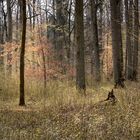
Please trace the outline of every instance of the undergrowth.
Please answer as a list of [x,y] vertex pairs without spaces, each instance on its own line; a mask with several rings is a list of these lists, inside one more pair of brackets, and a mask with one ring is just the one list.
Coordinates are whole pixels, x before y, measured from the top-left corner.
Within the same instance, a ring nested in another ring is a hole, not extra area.
[[37,81],[26,79],[26,85],[25,89],[26,93],[26,107],[18,107],[19,89],[19,81],[14,78],[5,79],[3,74],[0,77],[0,131],[0,139],[5,140],[140,140],[140,94],[139,90],[140,86],[139,83],[126,82],[126,89],[115,89],[115,95],[117,99],[117,103],[113,106],[108,102],[100,102],[106,98],[108,93],[112,88],[112,83],[101,83],[100,86],[91,86],[87,87],[86,96],[80,94],[76,91],[74,82],[66,80],[64,81],[48,81],[46,88],[44,92],[42,81]]

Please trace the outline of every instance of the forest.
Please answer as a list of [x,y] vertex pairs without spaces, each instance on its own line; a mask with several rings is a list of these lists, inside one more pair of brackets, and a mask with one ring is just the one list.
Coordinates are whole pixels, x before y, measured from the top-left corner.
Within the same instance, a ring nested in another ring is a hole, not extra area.
[[0,0],[0,140],[140,140],[140,82],[140,56],[139,52],[140,46],[140,38],[139,34],[140,28],[140,0]]

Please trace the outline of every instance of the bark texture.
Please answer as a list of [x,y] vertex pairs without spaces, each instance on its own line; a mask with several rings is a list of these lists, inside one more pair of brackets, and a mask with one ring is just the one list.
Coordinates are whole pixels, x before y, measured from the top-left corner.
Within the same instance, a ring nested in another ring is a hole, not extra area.
[[75,13],[75,35],[76,51],[76,82],[77,88],[81,90],[85,90],[86,89],[85,80],[85,67],[84,52],[84,31],[83,16],[83,0],[76,0]]

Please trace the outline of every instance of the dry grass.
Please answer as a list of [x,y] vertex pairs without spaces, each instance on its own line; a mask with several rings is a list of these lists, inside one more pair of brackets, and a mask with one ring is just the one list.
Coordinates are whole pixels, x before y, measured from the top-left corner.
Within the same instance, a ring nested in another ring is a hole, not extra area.
[[139,90],[140,86],[139,83],[126,83],[126,89],[119,89],[115,90],[115,94],[118,100],[116,105],[112,106],[110,103],[100,102],[102,100],[106,98],[108,91],[112,88],[111,84],[105,83],[95,88],[88,87],[87,92],[87,96],[82,96],[77,93],[73,82],[68,82],[52,81],[48,82],[45,94],[42,87],[41,82],[31,81],[27,80],[26,91],[26,107],[18,107],[18,99],[19,95],[18,88],[18,81],[11,79],[6,80],[1,76],[0,88],[2,89],[0,92],[0,139],[3,140],[140,140],[140,94]]

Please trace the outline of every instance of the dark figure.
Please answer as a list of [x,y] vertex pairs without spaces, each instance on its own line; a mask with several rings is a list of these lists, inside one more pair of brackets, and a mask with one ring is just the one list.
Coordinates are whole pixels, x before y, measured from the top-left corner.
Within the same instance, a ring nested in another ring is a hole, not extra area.
[[125,78],[123,78],[119,79],[119,80],[116,84],[115,82],[114,88],[121,87],[121,88],[125,88],[125,83],[124,85]]
[[108,93],[108,96],[106,100],[104,101],[111,101],[112,104],[115,104],[116,102],[116,97],[115,97],[113,89],[112,90],[112,91]]

